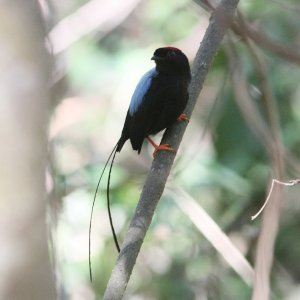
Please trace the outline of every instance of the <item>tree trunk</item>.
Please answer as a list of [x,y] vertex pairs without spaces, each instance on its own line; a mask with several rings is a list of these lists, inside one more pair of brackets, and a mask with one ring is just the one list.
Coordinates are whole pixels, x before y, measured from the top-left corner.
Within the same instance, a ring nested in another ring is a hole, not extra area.
[[0,136],[1,141],[0,154],[0,266],[0,299],[10,300],[40,300],[55,299],[55,289],[54,278],[50,263],[47,240],[45,174],[47,158],[47,122],[50,98],[49,93],[49,59],[45,46],[45,38],[43,22],[37,0],[1,0],[0,5]]

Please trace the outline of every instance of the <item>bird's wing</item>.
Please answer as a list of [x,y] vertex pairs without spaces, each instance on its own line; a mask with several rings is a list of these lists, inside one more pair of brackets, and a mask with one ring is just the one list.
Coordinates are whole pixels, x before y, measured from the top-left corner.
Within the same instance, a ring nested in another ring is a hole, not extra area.
[[150,87],[153,77],[157,75],[157,72],[155,68],[154,68],[145,73],[144,75],[140,80],[136,87],[136,88],[132,96],[129,108],[129,114],[132,116],[138,111],[141,105],[144,100],[146,94]]

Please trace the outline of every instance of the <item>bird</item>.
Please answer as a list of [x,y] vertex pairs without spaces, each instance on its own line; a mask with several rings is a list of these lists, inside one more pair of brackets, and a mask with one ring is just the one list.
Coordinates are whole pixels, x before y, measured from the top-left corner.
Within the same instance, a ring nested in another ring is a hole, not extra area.
[[[149,140],[155,149],[154,155],[160,150],[166,150],[173,151],[170,147],[166,146],[158,147],[149,136],[155,134],[168,127],[178,119],[182,114],[186,106],[188,99],[188,87],[191,77],[189,62],[185,54],[177,48],[173,47],[164,47],[156,49],[151,59],[155,61],[156,67],[148,71],[141,79],[137,85],[132,97],[126,117],[121,136],[117,144],[116,151],[120,152],[125,142],[129,139],[133,149],[140,153],[145,137]],[[181,119],[186,118],[182,115]]]
[[119,139],[108,158],[100,176],[96,189],[92,206],[90,221],[89,236],[89,258],[90,278],[92,282],[91,258],[90,260],[91,239],[90,239],[92,215],[95,201],[101,179],[110,160],[111,160],[107,184],[107,201],[109,220],[116,248],[120,253],[120,249],[114,229],[110,210],[109,187],[111,173],[116,153],[121,151],[127,140],[130,140],[133,149],[140,154],[145,138],[149,141],[154,148],[153,157],[160,151],[165,151],[176,152],[170,145],[166,144],[157,145],[150,136],[155,134],[167,128],[177,121],[188,121],[187,116],[183,113],[189,97],[188,90],[191,78],[191,74],[189,62],[185,54],[179,49],[175,47],[167,46],[156,49],[151,58],[155,63],[155,67],[144,74],[138,83],[133,93],[126,116],[123,128]]

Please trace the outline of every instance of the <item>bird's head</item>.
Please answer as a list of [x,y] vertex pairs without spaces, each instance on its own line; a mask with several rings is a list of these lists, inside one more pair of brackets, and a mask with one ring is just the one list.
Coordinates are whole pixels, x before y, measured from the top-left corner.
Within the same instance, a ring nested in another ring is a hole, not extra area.
[[156,65],[156,68],[158,72],[170,74],[180,74],[188,76],[190,76],[190,68],[188,60],[186,56],[180,49],[173,47],[162,47],[164,48],[160,48],[156,49],[151,59],[155,61]]

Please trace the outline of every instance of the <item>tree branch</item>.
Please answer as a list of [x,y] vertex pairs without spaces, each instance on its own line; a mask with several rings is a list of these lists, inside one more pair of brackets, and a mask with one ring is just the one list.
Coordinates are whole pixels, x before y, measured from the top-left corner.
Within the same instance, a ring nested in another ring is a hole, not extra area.
[[[255,262],[255,274],[254,287],[252,297],[253,300],[269,299],[270,291],[270,275],[273,262],[274,252],[274,247],[278,230],[280,219],[282,203],[282,188],[277,188],[272,202],[269,207],[269,209],[264,212],[262,225],[258,240]],[[263,56],[250,41],[246,40],[256,68],[261,83],[262,101],[265,107],[268,122],[271,134],[274,140],[274,149],[269,157],[272,164],[272,170],[277,178],[284,178],[285,166],[284,156],[281,150],[284,148],[281,140],[280,129],[280,124],[278,114],[278,108],[272,92],[268,78],[267,64]],[[243,22],[242,18],[239,19]]]
[[[296,45],[286,45],[277,41],[272,38],[262,30],[262,28],[252,26],[249,21],[248,22],[241,12],[238,12],[240,18],[236,18],[231,27],[232,31],[243,38],[246,36],[255,42],[256,44],[282,58],[283,59],[292,63],[300,64],[300,53]],[[206,10],[211,12],[215,10],[214,6],[207,0],[202,0],[196,3]],[[299,6],[295,5],[291,6],[290,4],[286,4],[280,3],[281,5],[290,6],[289,8],[295,11],[299,10]]]
[[[175,155],[165,152],[159,152],[153,162],[142,191],[139,202],[127,233],[118,258],[105,292],[103,300],[114,300],[121,299],[125,291],[137,257],[150,224],[157,204],[162,194],[174,160]],[[192,113],[210,66],[224,36],[227,29],[230,25],[233,16],[239,0],[223,0],[213,15],[202,42],[197,53],[192,70],[192,80],[190,88],[190,97],[185,112],[189,118]],[[171,127],[167,129],[163,137],[162,142],[172,145],[173,149],[177,150],[184,134],[186,128],[186,124],[182,122],[178,122]]]
[[[241,278],[249,286],[253,286],[254,270],[250,264],[240,251],[233,243],[230,239],[214,220],[210,216],[198,203],[195,199],[190,196],[184,189],[175,186],[174,190],[170,190],[169,193],[173,197],[175,202],[179,207],[189,218],[201,233],[211,244],[215,249],[224,259],[228,264]],[[299,183],[296,179],[293,182],[285,183],[291,186]]]
[[231,28],[234,32],[242,37],[246,36],[252,40],[258,45],[263,48],[271,52],[285,60],[293,63],[300,64],[300,53],[296,45],[285,45],[285,43],[281,43],[273,39],[260,28],[255,28],[247,22],[245,16],[244,18],[240,12],[239,14],[240,17],[236,19],[238,23],[233,23]]
[[[246,34],[243,37],[248,47],[261,84],[262,101],[266,108],[267,120],[266,124],[252,102],[247,87],[245,74],[238,54],[232,42],[230,48],[227,52],[232,70],[232,77],[235,97],[238,105],[249,127],[252,131],[260,140],[264,146],[271,162],[273,171],[275,176],[282,179],[284,172],[284,147],[280,138],[280,125],[277,116],[278,112],[267,77],[267,66],[263,57],[253,43],[248,38]],[[273,199],[268,208],[264,213],[262,228],[259,236],[255,261],[255,274],[252,300],[260,300],[269,298],[270,290],[270,274],[273,261],[274,249],[274,245],[278,229],[282,202],[282,190],[277,188]],[[244,20],[240,19],[241,23]]]

